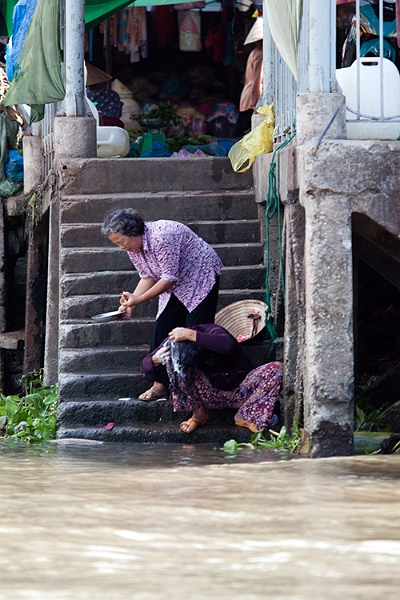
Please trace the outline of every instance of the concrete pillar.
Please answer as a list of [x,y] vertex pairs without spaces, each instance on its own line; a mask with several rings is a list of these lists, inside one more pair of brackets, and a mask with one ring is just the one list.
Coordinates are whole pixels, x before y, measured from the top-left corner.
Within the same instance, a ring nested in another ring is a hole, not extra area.
[[45,349],[44,362],[44,384],[51,385],[58,383],[58,353],[59,331],[59,257],[59,250],[60,246],[59,239],[60,226],[59,221],[59,199],[57,195],[49,207],[49,238],[48,261],[47,295],[46,316]]
[[42,153],[42,139],[40,136],[30,135],[24,135],[22,139],[23,144],[24,166],[24,194],[28,194],[36,188],[41,183],[42,179],[43,158]]
[[315,457],[353,454],[353,428],[354,420],[353,390],[354,376],[353,353],[353,290],[351,224],[350,202],[348,197],[331,194],[323,190],[312,192],[303,188],[301,192],[301,201],[306,210],[305,260],[306,329],[304,371],[304,425],[310,436],[310,456]]
[[84,37],[85,31],[84,16],[85,0],[68,0],[65,4],[65,86],[66,90],[65,103],[67,116],[75,116],[82,117],[85,113],[84,66]]
[[340,109],[338,113],[325,135],[323,139],[346,139],[346,107],[345,96],[338,93],[302,93],[297,95],[296,104],[296,120],[297,144],[299,145],[315,137],[316,145],[322,133],[335,113],[336,109]]
[[308,11],[306,11],[307,5],[305,4],[303,18],[308,18],[308,67],[307,71],[308,77],[308,91],[328,93],[331,91],[333,70],[332,57],[335,58],[336,21],[333,11],[333,5],[336,10],[336,5],[330,0],[308,0]]
[[54,120],[54,143],[56,156],[58,159],[63,158],[93,158],[97,156],[96,125],[96,120],[91,116],[89,117],[56,117]]

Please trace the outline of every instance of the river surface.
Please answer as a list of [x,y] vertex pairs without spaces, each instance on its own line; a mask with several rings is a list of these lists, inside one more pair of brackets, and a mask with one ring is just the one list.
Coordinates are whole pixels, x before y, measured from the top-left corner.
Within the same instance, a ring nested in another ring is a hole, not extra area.
[[0,600],[250,600],[399,599],[400,590],[400,455],[315,459],[281,457],[271,452],[244,450],[234,458],[207,445],[130,445],[63,442],[49,443],[36,447],[0,442]]

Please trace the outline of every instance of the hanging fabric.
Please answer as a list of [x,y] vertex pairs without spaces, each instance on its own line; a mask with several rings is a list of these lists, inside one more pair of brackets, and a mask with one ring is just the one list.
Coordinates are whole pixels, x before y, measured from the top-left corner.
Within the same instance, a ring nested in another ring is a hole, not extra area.
[[271,33],[275,43],[283,59],[294,76],[297,82],[298,74],[298,39],[302,5],[302,0],[281,0],[277,3],[276,0],[265,0],[265,9]]
[[178,13],[179,31],[179,47],[181,51],[196,52],[201,52],[201,17],[200,12],[190,11],[183,11]]
[[31,123],[42,120],[44,113],[44,105],[62,100],[66,94],[61,74],[61,53],[59,43],[59,0],[39,0],[20,54],[15,76],[5,97],[4,102],[5,106],[20,104],[28,104],[31,108]]

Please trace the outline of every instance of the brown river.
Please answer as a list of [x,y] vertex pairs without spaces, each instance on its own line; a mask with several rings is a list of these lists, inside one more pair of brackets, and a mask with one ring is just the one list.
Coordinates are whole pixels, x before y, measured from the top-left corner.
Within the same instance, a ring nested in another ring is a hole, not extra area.
[[379,455],[315,460],[278,455],[273,452],[244,450],[232,457],[207,445],[132,445],[55,442],[36,447],[10,445],[0,441],[0,600],[250,600],[273,599],[295,600],[366,599],[398,600],[400,591],[400,455]]

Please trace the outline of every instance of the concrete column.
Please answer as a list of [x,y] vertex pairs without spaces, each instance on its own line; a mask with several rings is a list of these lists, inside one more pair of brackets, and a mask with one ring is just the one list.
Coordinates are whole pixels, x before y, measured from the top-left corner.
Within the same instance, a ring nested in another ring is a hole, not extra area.
[[67,0],[65,4],[65,21],[66,25],[65,32],[65,86],[66,90],[65,103],[67,116],[83,116],[85,113],[85,105],[84,98],[85,94],[84,83],[84,36],[85,32],[84,17],[85,0]]
[[42,139],[40,136],[32,135],[26,135],[22,137],[23,144],[24,166],[24,194],[28,194],[38,186],[42,180],[43,161],[42,150]]
[[303,188],[301,192],[301,201],[306,210],[305,263],[306,327],[304,366],[304,425],[310,436],[310,456],[315,457],[338,455],[351,455],[353,451],[353,426],[354,422],[353,387],[354,380],[353,347],[353,295],[351,211],[348,198],[321,190],[312,192]]
[[46,385],[52,385],[58,383],[58,353],[59,331],[59,257],[59,250],[60,246],[59,239],[60,226],[59,221],[59,200],[58,195],[54,197],[49,209],[49,238],[48,261],[47,295],[46,316],[45,346],[44,365],[44,381]]
[[96,125],[96,120],[91,116],[89,117],[56,117],[54,120],[54,143],[56,156],[58,159],[63,158],[92,158],[97,156]]
[[297,95],[296,104],[296,120],[297,144],[299,145],[315,137],[317,143],[319,138],[337,109],[339,109],[338,113],[325,135],[323,139],[346,139],[346,107],[345,96],[338,93],[302,93]]

